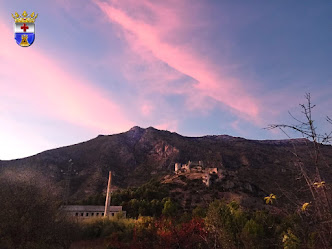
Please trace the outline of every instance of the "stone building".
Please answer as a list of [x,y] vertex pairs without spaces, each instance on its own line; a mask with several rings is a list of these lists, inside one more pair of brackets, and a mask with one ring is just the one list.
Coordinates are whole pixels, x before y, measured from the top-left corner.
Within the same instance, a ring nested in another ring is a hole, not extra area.
[[206,173],[204,177],[202,179],[203,183],[208,187],[210,187],[211,183],[211,177],[209,173]]
[[175,163],[175,172],[177,172],[182,168],[182,164],[180,163]]
[[[203,161],[198,161],[194,162],[189,160],[187,164],[175,163],[174,168],[175,175],[176,174],[180,174],[187,173],[192,174],[196,173],[201,173],[202,175],[201,179],[205,185],[209,187],[211,183],[215,182],[216,177],[219,178],[221,177],[220,172],[218,175],[218,168],[214,167],[204,167],[204,165]],[[213,179],[210,179],[212,175]]]
[[175,173],[180,173],[191,172],[192,170],[193,169],[198,170],[202,170],[204,166],[203,165],[203,161],[194,162],[189,160],[187,164],[175,163],[174,169]]

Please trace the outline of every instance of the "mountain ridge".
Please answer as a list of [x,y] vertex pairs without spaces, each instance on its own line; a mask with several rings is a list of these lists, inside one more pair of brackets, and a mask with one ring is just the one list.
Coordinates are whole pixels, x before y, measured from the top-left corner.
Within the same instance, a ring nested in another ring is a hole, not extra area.
[[[243,138],[226,135],[210,135],[198,137],[186,137],[174,132],[156,129],[152,127],[144,128],[134,126],[128,131],[111,135],[100,135],[90,140],[75,144],[45,151],[29,157],[14,160],[0,161],[0,172],[13,171],[17,174],[36,175],[39,180],[51,183],[64,193],[67,188],[70,200],[80,200],[92,195],[105,192],[106,187],[108,171],[112,170],[113,178],[113,188],[125,188],[129,186],[138,186],[154,178],[161,180],[164,176],[173,174],[175,162],[184,163],[190,161],[202,161],[209,167],[215,167],[221,170],[226,177],[225,182],[221,182],[222,188],[228,191],[243,191],[245,185],[255,186],[261,193],[276,192],[279,186],[296,187],[298,183],[292,182],[297,173],[294,164],[296,160],[291,152],[295,144],[299,150],[299,155],[303,157],[304,162],[309,162],[308,149],[309,141],[303,138],[288,140],[250,140]],[[332,166],[332,147],[322,145],[322,150],[326,155],[327,160]],[[332,180],[330,169],[326,169],[325,177]]]
[[310,142],[308,139],[304,138],[281,139],[249,139],[242,137],[236,137],[229,135],[225,134],[215,135],[190,136],[185,136],[180,134],[176,132],[171,132],[167,130],[159,130],[153,127],[141,128],[143,127],[137,126],[133,126],[133,127],[128,130],[129,131],[119,133],[106,135],[104,134],[100,134],[93,138],[89,139],[85,141],[74,143],[75,144],[66,145],[42,151],[32,155],[24,157],[11,159],[0,159],[0,162],[6,162],[20,160],[30,158],[38,155],[43,153],[59,149],[66,148],[78,145],[89,142],[95,139],[102,137],[106,137],[123,134],[132,131],[137,132],[137,130],[143,131],[143,132],[148,129],[153,129],[157,131],[163,131],[178,135],[185,138],[214,138],[235,139],[244,139],[248,141],[254,141],[264,143],[274,143],[278,144],[282,143],[299,142]]

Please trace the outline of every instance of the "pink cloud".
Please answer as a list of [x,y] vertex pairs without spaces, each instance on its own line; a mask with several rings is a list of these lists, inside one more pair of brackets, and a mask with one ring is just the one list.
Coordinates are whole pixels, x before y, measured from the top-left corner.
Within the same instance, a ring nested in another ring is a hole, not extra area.
[[152,112],[154,109],[153,105],[148,103],[146,103],[142,105],[141,110],[142,114],[145,116],[150,116]]
[[[236,113],[243,118],[257,120],[260,110],[256,99],[252,97],[244,90],[243,86],[236,78],[220,75],[218,67],[197,53],[193,47],[187,46],[174,45],[167,36],[167,32],[180,29],[187,24],[177,16],[177,12],[167,6],[159,4],[153,4],[149,1],[137,2],[130,1],[131,7],[139,10],[142,8],[148,8],[152,14],[151,21],[147,18],[142,18],[137,14],[133,18],[127,7],[128,1],[109,1],[108,3],[95,0],[95,2],[107,16],[111,22],[118,24],[124,32],[125,37],[132,50],[138,54],[147,57],[153,57],[165,63],[175,71],[193,78],[196,82],[185,87],[173,86],[165,84],[156,88],[163,94],[176,93],[190,96],[195,95],[202,100],[209,98],[230,108],[230,110]],[[188,105],[187,108],[199,108],[200,105],[195,106],[192,101],[187,101]],[[165,70],[161,70],[150,72],[154,75]],[[166,24],[168,20],[171,24]]]
[[106,132],[106,133],[123,131],[134,125],[125,115],[124,111],[114,102],[105,95],[102,90],[92,84],[77,74],[70,73],[70,68],[64,68],[61,63],[49,57],[43,52],[38,51],[38,45],[37,43],[28,48],[22,48],[17,45],[14,40],[12,31],[2,24],[6,22],[0,22],[0,27],[3,37],[0,41],[0,61],[2,66],[0,73],[2,80],[0,87],[0,112],[9,114],[16,112],[27,115],[36,116],[41,119],[47,117],[71,123],[75,125],[84,126],[97,132]]

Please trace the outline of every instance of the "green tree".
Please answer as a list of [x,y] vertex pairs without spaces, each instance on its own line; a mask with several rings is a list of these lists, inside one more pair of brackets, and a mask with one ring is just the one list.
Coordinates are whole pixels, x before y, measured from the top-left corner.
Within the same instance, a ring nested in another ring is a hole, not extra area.
[[262,225],[257,223],[255,220],[251,219],[249,220],[248,220],[242,230],[241,236],[242,240],[244,243],[245,248],[251,249],[256,248],[264,248],[264,244],[263,246],[261,242],[262,241],[264,234],[264,229]]
[[300,240],[289,228],[286,233],[283,234],[283,241],[282,239],[284,249],[296,249],[300,248]]
[[167,217],[172,217],[176,215],[177,211],[177,205],[169,199],[165,202],[164,207],[162,211],[162,214]]

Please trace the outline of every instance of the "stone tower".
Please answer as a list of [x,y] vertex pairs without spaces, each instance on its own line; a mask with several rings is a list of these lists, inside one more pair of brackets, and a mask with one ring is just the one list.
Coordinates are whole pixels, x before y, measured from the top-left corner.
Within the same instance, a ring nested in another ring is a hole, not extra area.
[[111,186],[112,174],[110,170],[109,172],[109,179],[108,181],[107,192],[105,206],[105,210],[104,215],[105,217],[109,216],[110,211],[111,197]]
[[211,177],[209,173],[206,173],[205,177],[203,179],[203,183],[205,183],[207,187],[210,187],[211,183],[210,178],[211,180]]
[[175,172],[179,171],[181,168],[181,164],[179,163],[175,163]]

